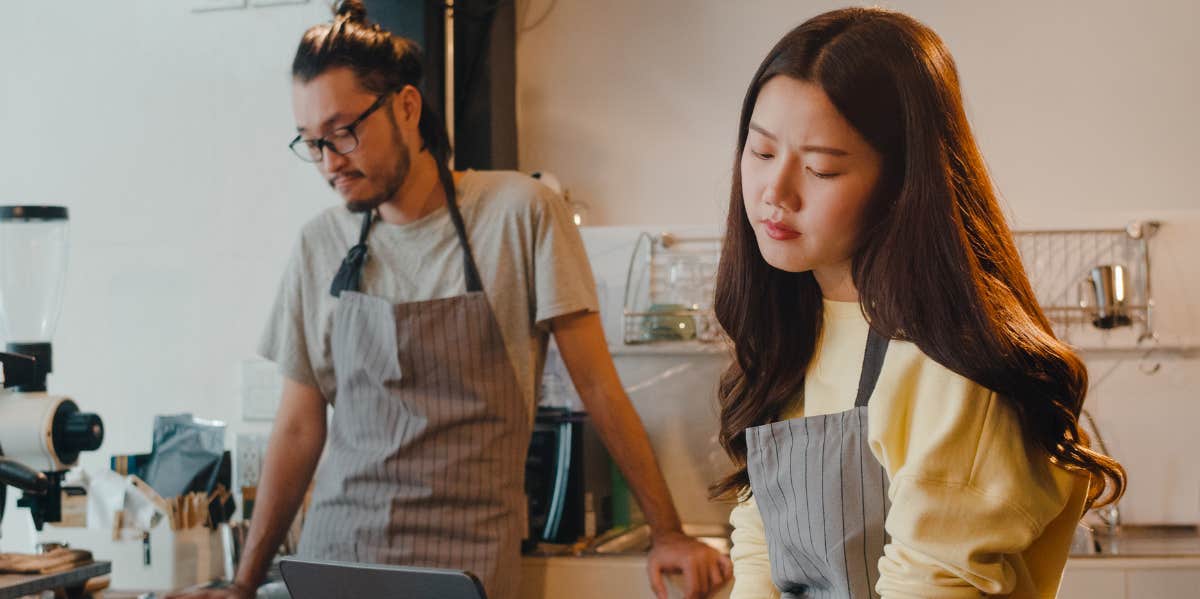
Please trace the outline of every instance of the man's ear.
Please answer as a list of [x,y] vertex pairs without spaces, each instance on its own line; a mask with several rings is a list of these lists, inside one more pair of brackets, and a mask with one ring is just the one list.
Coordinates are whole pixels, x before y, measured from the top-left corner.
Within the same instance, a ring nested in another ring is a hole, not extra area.
[[422,97],[418,89],[412,85],[405,85],[398,93],[396,105],[397,117],[398,121],[409,127],[415,127],[418,125],[423,107],[422,104]]

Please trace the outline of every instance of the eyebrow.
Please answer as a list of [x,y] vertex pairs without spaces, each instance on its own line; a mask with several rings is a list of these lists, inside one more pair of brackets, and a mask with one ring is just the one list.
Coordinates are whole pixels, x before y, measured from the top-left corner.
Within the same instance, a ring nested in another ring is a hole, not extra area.
[[[335,122],[345,118],[345,115],[340,112],[338,112],[321,122],[317,129],[320,130],[325,129]],[[305,128],[298,125],[297,130],[300,134],[306,132]]]
[[[800,148],[803,152],[822,153],[840,157],[850,155],[848,151],[833,147],[813,145],[805,145]],[[750,122],[749,128],[755,131],[773,141],[779,141],[775,135],[753,122]]]

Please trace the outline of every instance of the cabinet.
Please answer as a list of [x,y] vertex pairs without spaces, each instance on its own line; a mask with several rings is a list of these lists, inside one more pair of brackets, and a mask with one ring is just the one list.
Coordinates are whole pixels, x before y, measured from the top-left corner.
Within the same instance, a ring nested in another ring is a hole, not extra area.
[[1068,561],[1058,599],[1200,599],[1200,556],[1184,557],[1100,558],[1076,558]]

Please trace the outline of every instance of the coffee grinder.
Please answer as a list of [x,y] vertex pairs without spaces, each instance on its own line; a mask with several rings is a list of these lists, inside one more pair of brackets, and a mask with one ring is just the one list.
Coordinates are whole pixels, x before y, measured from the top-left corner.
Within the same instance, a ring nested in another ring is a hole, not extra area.
[[103,440],[103,424],[98,415],[82,412],[71,398],[48,394],[45,381],[52,370],[51,341],[62,305],[68,248],[68,210],[60,206],[0,206],[0,336],[7,340],[6,352],[0,352],[4,390],[0,392],[0,519],[3,515],[6,486],[13,486],[24,493],[17,506],[29,508],[36,528],[62,520],[63,479],[69,468],[77,463],[80,452],[98,449]]

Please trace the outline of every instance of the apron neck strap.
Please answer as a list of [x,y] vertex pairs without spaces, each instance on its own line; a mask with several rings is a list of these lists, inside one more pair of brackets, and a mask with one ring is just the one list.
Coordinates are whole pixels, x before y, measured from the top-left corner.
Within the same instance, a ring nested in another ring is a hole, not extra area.
[[358,243],[350,248],[331,284],[330,293],[335,297],[339,297],[342,291],[356,291],[360,290],[362,268],[367,256],[367,237],[374,220],[373,215],[375,210],[368,210],[364,214]]
[[468,293],[483,291],[480,275],[470,247],[462,216],[457,204],[454,186],[451,184],[447,186],[446,196],[447,207],[456,232],[463,254],[465,279]]
[[[367,238],[374,220],[374,210],[368,210],[364,214],[358,243],[350,248],[331,284],[330,294],[339,298],[342,291],[360,291],[362,269],[368,254]],[[446,203],[463,254],[465,279],[468,293],[483,291],[480,275],[467,238],[464,222],[455,197],[455,189],[452,178],[441,177],[446,196]]]
[[880,335],[873,330],[869,330],[855,407],[867,406],[878,380],[890,340]]

